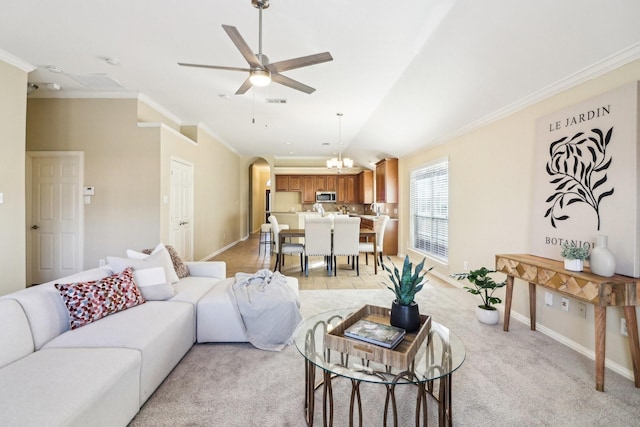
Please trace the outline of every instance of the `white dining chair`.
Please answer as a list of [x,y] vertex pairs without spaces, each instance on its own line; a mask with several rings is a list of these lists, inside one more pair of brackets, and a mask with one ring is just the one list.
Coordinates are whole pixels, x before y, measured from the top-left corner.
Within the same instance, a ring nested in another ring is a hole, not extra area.
[[305,234],[305,275],[308,276],[308,256],[323,256],[330,276],[331,273],[332,239],[332,219],[327,217],[321,217],[306,217],[304,226]]
[[351,257],[352,270],[354,266],[359,277],[359,251],[360,223],[360,217],[335,216],[333,231],[333,255],[334,275],[337,275],[337,256],[344,256]]
[[[384,233],[385,229],[390,217],[387,215],[380,215],[374,222],[374,229],[376,232],[376,249],[379,256],[379,260],[374,259],[374,263],[379,261],[379,265],[384,266],[383,257],[383,251]],[[374,242],[359,242],[359,252],[365,253],[365,262],[368,266],[368,253],[374,254]]]
[[[274,241],[274,252],[276,255],[276,262],[274,267],[274,271],[281,271],[280,258],[281,258],[280,254],[282,251],[282,255],[289,255],[300,254],[300,260],[301,272],[303,269],[303,259],[305,248],[303,244],[299,243],[283,243],[281,246],[280,239],[280,227],[276,217],[272,215],[267,219],[271,223]],[[284,263],[283,259],[282,263]]]

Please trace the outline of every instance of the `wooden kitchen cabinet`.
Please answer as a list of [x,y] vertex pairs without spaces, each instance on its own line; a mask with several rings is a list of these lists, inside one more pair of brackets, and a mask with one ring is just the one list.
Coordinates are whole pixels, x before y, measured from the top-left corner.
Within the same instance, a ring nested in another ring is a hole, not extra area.
[[370,170],[366,170],[361,172],[358,176],[358,203],[363,204],[370,204],[374,202],[373,185],[373,172]]
[[[398,251],[398,219],[393,218],[387,221],[385,228],[383,244],[383,255],[397,255]],[[375,229],[374,225],[374,221],[378,221],[379,219],[372,220],[365,218],[361,218],[361,228]]]
[[336,198],[337,203],[348,203],[350,204],[357,203],[357,175],[342,175],[337,177],[337,181]]
[[276,183],[275,188],[276,186],[275,191],[289,191],[289,176],[287,175],[276,175],[275,177]]
[[328,191],[327,186],[327,177],[325,176],[315,176],[315,187],[316,191]]
[[302,203],[315,203],[316,191],[317,177],[313,176],[305,176],[301,179],[303,180],[302,197]]
[[393,158],[391,159],[383,159],[376,163],[376,202],[389,203],[398,203],[398,159]]
[[327,186],[326,190],[329,191],[337,191],[337,176],[333,175],[328,175],[326,178]]
[[289,175],[289,187],[288,191],[301,191],[302,189],[302,176],[296,175]]

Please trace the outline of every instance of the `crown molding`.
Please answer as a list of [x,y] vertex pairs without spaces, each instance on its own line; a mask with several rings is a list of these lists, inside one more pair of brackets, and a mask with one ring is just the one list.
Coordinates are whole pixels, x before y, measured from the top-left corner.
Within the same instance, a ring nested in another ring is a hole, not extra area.
[[31,72],[37,68],[31,64],[5,51],[0,49],[0,60],[14,66],[27,73]]

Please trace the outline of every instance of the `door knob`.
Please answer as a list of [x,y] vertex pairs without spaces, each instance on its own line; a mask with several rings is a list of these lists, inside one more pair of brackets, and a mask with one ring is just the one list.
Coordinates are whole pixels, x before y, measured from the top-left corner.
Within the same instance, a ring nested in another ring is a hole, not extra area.
[[36,230],[40,228],[38,225],[33,225],[31,228],[31,229]]

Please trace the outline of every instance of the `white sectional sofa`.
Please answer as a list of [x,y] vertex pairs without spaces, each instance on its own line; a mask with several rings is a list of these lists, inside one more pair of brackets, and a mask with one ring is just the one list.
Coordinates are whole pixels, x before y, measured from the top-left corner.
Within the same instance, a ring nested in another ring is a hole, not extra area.
[[[240,317],[228,290],[234,281],[226,278],[226,265],[221,262],[187,262],[189,275],[173,285],[176,295],[164,301],[148,301],[74,329],[70,329],[69,312],[54,284],[100,280],[113,274],[109,266],[89,270],[51,282],[31,287],[0,298],[0,423],[4,426],[125,426],[195,342],[247,342]],[[298,284],[296,278],[287,278],[287,284],[297,292]]]

